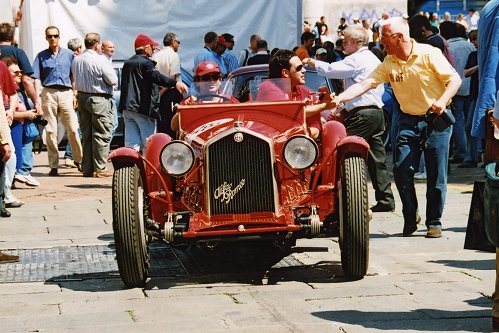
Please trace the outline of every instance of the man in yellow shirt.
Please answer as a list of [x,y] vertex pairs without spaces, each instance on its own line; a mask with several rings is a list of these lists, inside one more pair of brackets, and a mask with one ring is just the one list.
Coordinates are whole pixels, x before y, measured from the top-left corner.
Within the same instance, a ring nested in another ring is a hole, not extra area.
[[447,181],[447,169],[450,137],[452,126],[442,131],[435,130],[425,121],[427,109],[441,116],[462,83],[458,74],[437,48],[416,42],[409,37],[409,26],[401,16],[385,20],[381,32],[381,41],[388,55],[382,63],[363,81],[353,85],[335,98],[336,105],[348,101],[385,82],[389,82],[401,107],[401,111],[393,171],[396,185],[403,205],[404,226],[403,235],[408,237],[416,231],[419,220],[417,199],[414,184],[414,173],[419,163],[421,152],[424,152],[427,171],[427,184],[426,225],[428,229],[426,238],[441,238],[441,218],[445,201]]

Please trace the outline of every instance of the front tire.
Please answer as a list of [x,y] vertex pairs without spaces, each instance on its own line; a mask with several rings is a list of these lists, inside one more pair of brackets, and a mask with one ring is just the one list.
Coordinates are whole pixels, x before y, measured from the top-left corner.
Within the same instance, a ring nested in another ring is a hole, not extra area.
[[348,278],[353,279],[361,279],[366,275],[368,266],[369,248],[369,219],[368,208],[367,185],[366,162],[362,157],[356,154],[347,154],[342,162],[341,169],[341,180],[339,186],[339,220],[340,232],[339,241],[341,252],[342,266]]
[[113,178],[113,195],[112,199],[113,213],[113,224],[114,236],[116,247],[116,256],[121,279],[127,288],[144,287],[148,276],[148,272],[150,261],[149,257],[148,240],[145,230],[144,215],[144,198],[142,178],[140,174],[139,169],[135,166],[127,166],[115,170]]

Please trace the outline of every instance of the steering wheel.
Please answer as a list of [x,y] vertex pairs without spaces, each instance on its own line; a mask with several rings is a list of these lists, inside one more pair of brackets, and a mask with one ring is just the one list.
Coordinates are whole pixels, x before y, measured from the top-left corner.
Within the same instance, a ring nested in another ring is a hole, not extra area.
[[212,93],[207,93],[205,94],[201,94],[196,96],[197,99],[202,100],[205,98],[219,98],[223,100],[225,102],[231,101],[231,98],[229,97],[218,94]]

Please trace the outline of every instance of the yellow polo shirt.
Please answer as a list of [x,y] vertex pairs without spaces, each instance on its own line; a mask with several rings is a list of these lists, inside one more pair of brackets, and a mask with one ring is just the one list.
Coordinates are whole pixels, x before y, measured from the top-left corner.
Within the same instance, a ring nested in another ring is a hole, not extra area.
[[[439,49],[430,45],[418,43],[412,39],[410,40],[413,45],[412,51],[407,61],[402,60],[394,55],[388,55],[384,60],[369,76],[366,80],[373,89],[382,83],[389,82],[391,86],[403,112],[412,115],[424,115],[434,102],[441,97],[452,77],[458,74],[447,60]],[[445,104],[449,105],[450,101]]]

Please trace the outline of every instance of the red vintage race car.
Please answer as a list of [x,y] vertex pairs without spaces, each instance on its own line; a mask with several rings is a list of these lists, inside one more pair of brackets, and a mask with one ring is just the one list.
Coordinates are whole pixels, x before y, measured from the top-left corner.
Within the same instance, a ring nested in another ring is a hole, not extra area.
[[[344,125],[337,121],[323,122],[319,139],[313,140],[306,125],[303,101],[258,102],[249,97],[247,103],[238,103],[226,93],[233,91],[240,92],[242,87],[235,88],[229,83],[223,94],[208,94],[210,102],[202,103],[203,95],[194,103],[179,106],[179,139],[175,140],[165,134],[160,133],[150,136],[144,155],[132,148],[122,147],[112,152],[110,158],[114,166],[113,189],[113,222],[118,266],[122,280],[127,287],[143,286],[148,278],[149,258],[148,244],[159,237],[173,245],[194,242],[214,242],[260,238],[280,243],[293,243],[299,238],[309,238],[326,234],[339,227],[342,266],[348,278],[357,279],[364,277],[368,268],[369,242],[369,214],[367,190],[366,162],[369,146],[361,137],[347,136]],[[259,87],[248,80],[250,96]]]

